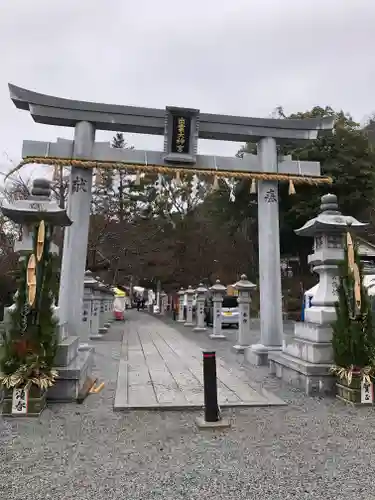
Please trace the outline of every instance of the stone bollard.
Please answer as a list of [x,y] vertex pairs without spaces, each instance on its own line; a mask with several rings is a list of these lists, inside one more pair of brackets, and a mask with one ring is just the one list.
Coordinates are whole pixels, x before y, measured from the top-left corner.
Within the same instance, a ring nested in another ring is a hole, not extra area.
[[90,313],[90,323],[89,338],[92,340],[98,340],[102,338],[99,332],[100,325],[99,324],[100,300],[100,294],[97,280],[93,276],[90,270],[85,272],[84,287],[89,289],[91,306]]
[[163,290],[160,294],[160,313],[161,315],[165,315],[166,311],[166,305],[167,295]]
[[194,331],[204,331],[206,330],[204,309],[206,296],[208,290],[204,287],[202,283],[201,282],[196,290],[197,297],[196,300],[196,306],[197,324],[195,328],[194,327]]
[[225,339],[226,337],[222,332],[222,317],[221,319],[222,311],[222,306],[223,298],[226,292],[226,287],[221,284],[219,279],[210,289],[213,294],[213,332],[210,336],[210,338],[215,339]]
[[183,288],[181,287],[177,295],[178,295],[179,304],[178,305],[178,317],[177,322],[182,323],[184,323],[184,300],[185,292]]
[[238,282],[233,286],[238,292],[239,320],[238,329],[238,336],[236,345],[232,348],[237,352],[242,353],[246,347],[250,347],[251,343],[250,309],[251,298],[250,291],[256,287],[256,285],[247,280],[247,276],[243,274]]
[[98,289],[100,302],[99,313],[99,333],[102,335],[108,332],[108,328],[106,325],[105,302],[106,304],[106,287],[104,283],[100,282],[98,284]]
[[[82,315],[82,322],[83,324],[81,340],[84,342],[88,342],[91,334],[91,321],[92,299],[92,292],[91,287],[89,287],[84,284],[83,306]],[[86,275],[85,278],[86,280]]]
[[186,311],[187,309],[186,316],[186,321],[184,324],[185,327],[193,326],[193,299],[195,292],[190,285],[188,288],[186,291],[187,299],[187,306]]

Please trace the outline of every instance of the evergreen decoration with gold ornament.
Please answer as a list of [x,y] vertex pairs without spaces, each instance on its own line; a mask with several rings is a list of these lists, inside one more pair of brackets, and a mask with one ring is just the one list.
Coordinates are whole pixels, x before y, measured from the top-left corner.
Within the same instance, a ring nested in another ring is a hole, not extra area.
[[332,341],[334,364],[331,368],[331,372],[343,383],[350,385],[354,377],[359,377],[363,380],[367,380],[375,375],[375,334],[370,299],[363,283],[363,266],[359,257],[357,245],[354,241],[348,229],[345,239],[344,260],[339,266],[340,272],[338,289],[337,287],[338,299],[336,306],[337,319],[332,324],[333,333]]
[[28,305],[32,307],[34,305],[36,294],[36,262],[35,255],[31,254],[28,261],[27,270],[27,276],[28,298]]
[[[35,257],[37,250],[40,225],[35,226],[33,238],[34,247],[32,252],[21,263],[21,270],[19,274],[17,292],[15,299],[15,307],[10,313],[10,325],[3,334],[3,345],[0,351],[0,385],[7,389],[21,387],[26,389],[35,386],[40,390],[44,391],[54,384],[58,375],[54,368],[58,342],[57,321],[53,314],[54,296],[58,288],[57,259],[49,252],[52,234],[52,227],[45,223],[44,246],[40,262]],[[34,304],[29,308],[29,303]]]

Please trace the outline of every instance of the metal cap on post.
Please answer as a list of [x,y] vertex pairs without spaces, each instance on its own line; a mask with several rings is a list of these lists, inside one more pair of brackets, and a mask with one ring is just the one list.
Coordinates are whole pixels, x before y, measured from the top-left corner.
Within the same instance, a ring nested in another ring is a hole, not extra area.
[[230,425],[229,421],[221,418],[220,408],[218,403],[217,388],[216,359],[216,352],[211,350],[203,350],[203,368],[204,390],[204,417],[199,417],[196,421],[198,428],[218,428],[229,427]]

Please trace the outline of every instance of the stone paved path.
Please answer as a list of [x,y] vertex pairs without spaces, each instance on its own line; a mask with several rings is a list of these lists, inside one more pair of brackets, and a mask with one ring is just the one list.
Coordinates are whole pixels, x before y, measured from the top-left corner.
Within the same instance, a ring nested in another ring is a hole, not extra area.
[[[125,325],[125,332],[122,347],[114,406],[114,410],[133,409],[169,409],[202,408],[204,399],[203,388],[202,350],[196,342],[185,338],[182,332],[147,314],[139,314],[130,319]],[[273,394],[261,388],[252,386],[246,373],[228,363],[220,357],[217,358],[218,395],[220,407],[285,405],[285,403]]]

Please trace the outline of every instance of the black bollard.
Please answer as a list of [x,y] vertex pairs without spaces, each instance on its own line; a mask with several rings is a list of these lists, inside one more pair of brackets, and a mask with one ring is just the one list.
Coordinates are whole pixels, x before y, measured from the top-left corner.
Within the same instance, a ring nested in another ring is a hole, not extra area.
[[220,412],[218,404],[217,391],[216,361],[216,355],[215,351],[203,351],[203,367],[204,389],[204,395],[205,415],[204,420],[207,422],[218,422],[220,419]]

